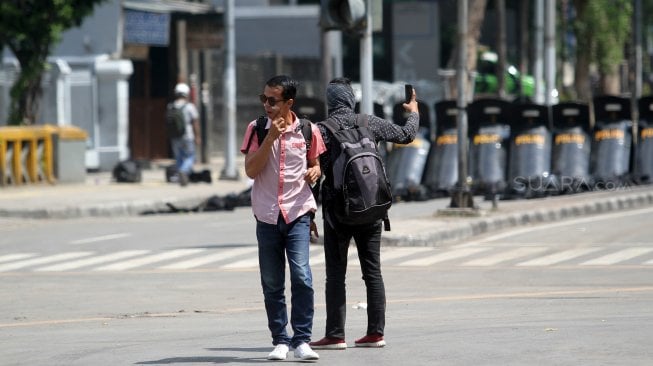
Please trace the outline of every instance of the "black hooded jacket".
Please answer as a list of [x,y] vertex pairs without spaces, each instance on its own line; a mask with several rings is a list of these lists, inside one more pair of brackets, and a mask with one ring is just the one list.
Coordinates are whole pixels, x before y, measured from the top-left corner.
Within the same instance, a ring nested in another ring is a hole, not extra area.
[[[356,120],[356,115],[354,111],[355,103],[355,96],[353,90],[350,85],[335,83],[331,83],[327,86],[326,95],[328,110],[328,118],[334,120],[343,128],[353,128]],[[385,141],[396,143],[405,144],[412,142],[417,133],[419,121],[419,113],[412,112],[409,116],[404,126],[397,125],[390,121],[371,115],[367,115],[368,125],[374,136],[376,142]],[[333,139],[330,131],[320,124],[318,125],[326,147],[327,151],[320,156],[320,165],[322,172],[325,176],[323,188],[323,198],[322,202],[328,201],[330,193],[328,189],[332,187],[331,166],[332,154],[330,153],[333,149],[330,145]]]

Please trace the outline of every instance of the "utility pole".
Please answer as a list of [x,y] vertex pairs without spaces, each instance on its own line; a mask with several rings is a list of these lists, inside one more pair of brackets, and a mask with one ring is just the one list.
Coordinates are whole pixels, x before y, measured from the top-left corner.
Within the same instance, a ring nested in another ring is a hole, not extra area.
[[366,3],[366,22],[364,31],[360,43],[360,67],[362,99],[360,105],[360,113],[372,115],[373,113],[372,89],[373,69],[372,40],[372,0],[368,0]]
[[544,103],[544,97],[543,93],[545,88],[543,84],[543,59],[544,19],[544,0],[535,0],[535,46],[534,69],[534,79],[535,95],[534,99],[535,103],[540,104]]
[[457,86],[458,90],[457,101],[457,107],[458,111],[457,116],[458,133],[457,137],[458,155],[458,182],[452,193],[450,208],[474,208],[473,198],[467,181],[468,171],[467,157],[468,143],[467,135],[468,135],[467,115],[466,111],[467,101],[467,92],[466,92],[468,80],[467,67],[467,44],[468,0],[460,0],[458,3],[458,37],[459,51],[457,77]]
[[[365,101],[371,94],[372,66],[372,55],[371,0],[366,4],[364,0],[320,0],[320,25],[322,32],[323,79],[326,86],[333,77],[342,77],[342,31],[351,32],[362,37],[360,47],[361,53],[360,68],[363,99],[360,110],[365,110]],[[370,100],[369,114],[372,114],[371,99]]]
[[[331,79],[333,79],[333,59],[332,55],[333,53],[332,46],[329,36],[330,32],[323,29],[321,33],[322,59],[322,78],[323,84],[325,89]],[[326,100],[325,105],[326,107]]]
[[634,43],[635,45],[634,50],[635,54],[634,67],[634,89],[633,94],[635,98],[640,99],[642,92],[642,5],[641,0],[634,0],[635,4],[633,13],[634,19]]
[[226,47],[224,76],[223,93],[223,102],[224,120],[226,124],[225,166],[221,172],[220,179],[227,180],[237,180],[239,176],[236,166],[235,160],[236,146],[236,127],[235,123],[236,115],[236,77],[235,66],[236,62],[235,51],[235,25],[234,4],[235,0],[225,0],[225,33]]
[[546,82],[544,99],[545,105],[550,107],[553,103],[552,98],[552,93],[555,88],[556,72],[556,61],[555,30],[556,20],[555,16],[556,8],[556,2],[551,0],[546,2],[546,14],[545,19],[546,23],[545,30],[545,57],[544,61],[545,67],[545,78]]
[[[632,70],[629,72],[631,81],[630,85],[631,97],[631,114],[633,121],[633,127],[634,135],[636,135],[639,128],[640,113],[639,108],[639,99],[641,98],[642,90],[642,7],[641,0],[634,0],[633,23],[633,42],[634,46],[631,52],[631,60]],[[639,171],[639,159],[633,159],[633,171]],[[637,149],[638,139],[634,139],[635,148]]]

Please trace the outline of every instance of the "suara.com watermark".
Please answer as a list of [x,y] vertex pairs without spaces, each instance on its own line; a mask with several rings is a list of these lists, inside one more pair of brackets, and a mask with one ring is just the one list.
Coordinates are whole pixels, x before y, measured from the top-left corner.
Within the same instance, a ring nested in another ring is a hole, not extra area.
[[558,176],[548,175],[550,176],[542,176],[532,177],[518,176],[513,178],[511,184],[511,189],[518,192],[533,192],[548,193],[552,194],[562,192],[610,191],[619,191],[629,189],[634,184],[627,179],[616,178],[610,179],[597,179],[592,177]]

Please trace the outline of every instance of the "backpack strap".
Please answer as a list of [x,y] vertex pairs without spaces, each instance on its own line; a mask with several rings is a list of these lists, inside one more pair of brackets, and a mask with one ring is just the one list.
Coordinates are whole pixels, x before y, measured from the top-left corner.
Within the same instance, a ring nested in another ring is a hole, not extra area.
[[322,125],[334,135],[337,134],[335,133],[341,129],[341,128],[338,123],[334,120],[330,118],[325,119],[327,120],[317,123]]
[[[368,124],[368,119],[366,114],[354,114],[352,119],[354,119],[352,123],[356,126],[361,127],[368,127],[369,123]],[[341,127],[336,121],[330,118],[328,118],[324,121],[318,123],[321,124],[329,130],[334,135]]]
[[269,130],[265,128],[267,124],[267,117],[262,115],[260,116],[259,116],[256,122],[256,132],[258,140],[259,145],[262,144],[262,143],[266,136]]
[[[268,130],[265,128],[267,123],[267,117],[263,115],[262,115],[257,118],[255,127],[254,128],[254,132],[256,132],[257,137],[259,145],[261,144],[267,134]],[[254,135],[254,133],[253,132],[250,136],[245,153],[248,153],[250,148],[251,142]]]
[[[264,115],[262,115],[257,118],[256,122],[256,126],[254,127],[257,137],[260,146],[268,133],[268,129],[265,128],[267,124],[267,117]],[[312,131],[311,122],[306,119],[300,119],[299,121],[302,135],[303,135],[306,142],[306,146],[307,154],[310,149],[312,141]],[[250,136],[246,150],[246,154],[249,150],[254,133],[253,132]]]
[[305,119],[300,119],[299,121],[302,134],[303,135],[306,142],[306,148],[307,154],[311,147],[312,141],[312,128],[311,123],[309,120]]

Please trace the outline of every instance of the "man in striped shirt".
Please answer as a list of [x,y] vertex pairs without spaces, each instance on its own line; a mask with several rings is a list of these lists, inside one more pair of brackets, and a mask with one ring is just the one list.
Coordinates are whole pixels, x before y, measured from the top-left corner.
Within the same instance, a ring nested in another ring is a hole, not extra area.
[[[312,135],[309,148],[302,132],[299,118],[291,110],[296,94],[296,82],[288,76],[280,75],[268,80],[260,97],[267,115],[266,134],[263,140],[259,143],[256,130],[257,120],[250,122],[240,151],[246,153],[245,168],[247,176],[254,179],[251,195],[252,209],[257,222],[256,229],[259,252],[259,266],[269,327],[275,348],[267,357],[271,360],[285,360],[290,347],[295,349],[295,357],[304,360],[314,360],[320,357],[308,345],[312,332],[314,309],[314,294],[309,258],[310,222],[317,208],[310,185],[315,183],[321,175],[318,157],[326,149],[319,131],[311,122]],[[285,296],[285,257],[289,263],[291,286],[291,325],[294,335],[290,338],[286,330],[288,320]]]

